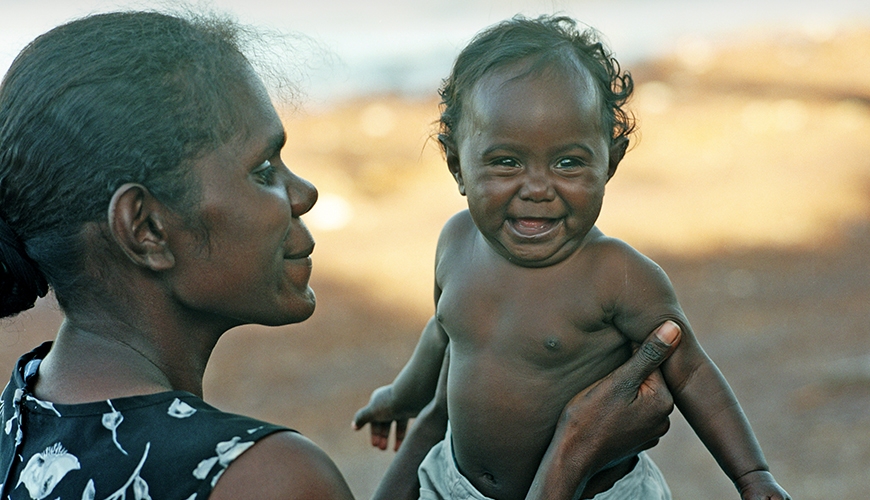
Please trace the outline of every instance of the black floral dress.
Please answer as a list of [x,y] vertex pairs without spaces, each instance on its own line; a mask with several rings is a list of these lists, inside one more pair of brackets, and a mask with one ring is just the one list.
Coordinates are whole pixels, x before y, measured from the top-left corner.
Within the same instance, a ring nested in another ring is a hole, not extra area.
[[0,472],[2,499],[127,500],[203,500],[208,497],[218,479],[233,460],[259,440],[273,433],[289,429],[249,418],[220,411],[190,393],[177,391],[73,405],[54,404],[36,399],[30,391],[40,362],[51,348],[49,342],[20,358],[0,401]]

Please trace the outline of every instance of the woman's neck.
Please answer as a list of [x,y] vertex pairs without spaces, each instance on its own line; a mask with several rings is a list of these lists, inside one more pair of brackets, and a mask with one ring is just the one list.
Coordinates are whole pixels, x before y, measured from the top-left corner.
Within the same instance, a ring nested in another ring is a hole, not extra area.
[[175,335],[168,331],[138,328],[128,323],[107,321],[105,317],[93,322],[73,315],[64,322],[49,353],[41,364],[34,391],[36,396],[42,399],[63,404],[81,403],[129,396],[150,394],[172,390],[183,390],[202,397],[202,380],[206,364],[215,342],[196,342],[195,335],[185,336],[176,328],[168,327]]

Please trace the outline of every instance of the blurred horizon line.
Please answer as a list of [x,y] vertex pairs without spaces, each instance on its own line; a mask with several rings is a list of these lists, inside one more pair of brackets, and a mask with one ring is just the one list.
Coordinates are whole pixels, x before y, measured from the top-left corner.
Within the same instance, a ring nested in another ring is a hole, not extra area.
[[[191,4],[194,9],[214,10],[232,15],[244,23],[285,32],[298,33],[309,39],[311,52],[297,51],[301,58],[296,62],[301,87],[307,104],[319,104],[381,94],[396,94],[417,97],[435,94],[461,48],[481,29],[519,13],[529,16],[557,13],[567,15],[597,30],[623,66],[642,64],[677,50],[691,50],[746,38],[789,32],[816,38],[828,37],[847,26],[870,27],[870,2],[855,0],[835,0],[794,3],[781,0],[761,3],[748,0],[716,1],[663,0],[655,3],[638,0],[517,0],[497,2],[490,0],[466,0],[435,5],[419,2],[396,3],[392,0],[374,0],[363,5],[349,4],[341,0],[289,5],[272,0],[242,4],[237,0],[214,0]],[[61,0],[32,0],[25,3],[12,0],[0,0],[0,68],[4,74],[15,55],[36,36],[66,21],[92,13],[123,9],[167,8],[166,2],[154,0],[81,0],[72,5]]]

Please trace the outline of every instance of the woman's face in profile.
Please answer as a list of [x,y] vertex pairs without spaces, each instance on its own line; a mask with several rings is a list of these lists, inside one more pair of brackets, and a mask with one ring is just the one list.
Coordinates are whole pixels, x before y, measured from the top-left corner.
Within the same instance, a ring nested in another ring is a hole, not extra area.
[[249,323],[279,325],[303,321],[314,312],[316,296],[309,286],[314,240],[300,217],[311,209],[317,198],[317,192],[313,185],[292,173],[281,160],[281,150],[285,141],[284,128],[259,79],[252,75],[251,88],[234,99],[243,109],[246,132],[197,160],[192,168],[200,184],[201,201],[194,214],[200,228],[186,230],[176,264],[177,275],[175,285],[178,300],[187,308],[210,317],[228,327]]

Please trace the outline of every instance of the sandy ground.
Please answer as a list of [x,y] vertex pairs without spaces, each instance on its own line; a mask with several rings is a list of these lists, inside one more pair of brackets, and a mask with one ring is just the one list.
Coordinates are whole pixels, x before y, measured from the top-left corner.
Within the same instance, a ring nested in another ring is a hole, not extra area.
[[[724,44],[694,41],[672,57],[634,70],[639,85],[634,106],[640,118],[640,134],[609,188],[599,226],[650,255],[668,272],[699,339],[730,381],[754,428],[776,476],[796,499],[870,499],[870,231],[870,72],[864,64],[870,54],[870,32],[845,30],[826,34],[791,33]],[[334,458],[360,499],[369,496],[392,455],[371,449],[364,434],[350,431],[349,421],[374,388],[390,381],[406,361],[431,310],[432,257],[438,232],[446,217],[464,207],[431,140],[437,104],[386,96],[288,115],[288,164],[321,188],[321,204],[308,220],[318,241],[312,284],[318,295],[318,311],[306,324],[280,328],[241,327],[226,334],[216,349],[205,380],[206,399],[219,407],[295,427],[319,443]],[[731,484],[679,415],[675,415],[671,432],[652,453],[671,484],[676,499],[737,498]],[[49,300],[1,327],[0,368],[7,372],[18,355],[53,335],[61,316]]]

